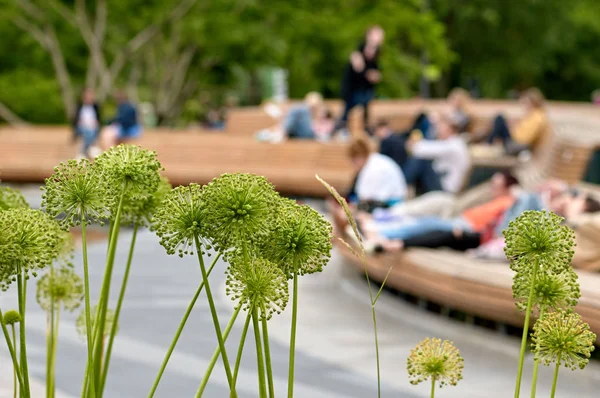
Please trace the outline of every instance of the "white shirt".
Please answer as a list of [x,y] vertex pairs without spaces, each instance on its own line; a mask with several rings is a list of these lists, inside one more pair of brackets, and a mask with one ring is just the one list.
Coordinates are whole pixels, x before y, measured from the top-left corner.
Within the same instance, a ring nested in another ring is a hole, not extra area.
[[414,157],[433,160],[432,166],[434,170],[440,177],[442,187],[445,191],[453,193],[459,192],[463,186],[467,174],[471,164],[469,151],[466,144],[462,138],[458,136],[454,136],[444,140],[422,140],[418,142],[413,146],[412,151]]
[[371,153],[365,164],[359,173],[356,182],[355,191],[359,200],[369,200],[385,202],[403,199],[407,193],[407,185],[402,171],[395,161],[384,155],[377,153]]
[[91,129],[98,129],[98,123],[96,117],[96,113],[92,105],[83,105],[80,111],[78,123],[78,127],[82,128]]

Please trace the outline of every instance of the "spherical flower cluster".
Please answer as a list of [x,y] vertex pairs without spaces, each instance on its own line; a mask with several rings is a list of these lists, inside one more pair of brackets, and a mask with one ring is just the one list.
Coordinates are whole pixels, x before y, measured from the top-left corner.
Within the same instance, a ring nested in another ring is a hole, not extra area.
[[250,174],[235,173],[237,174],[225,174],[215,179],[204,187],[204,205],[203,209],[204,221],[203,227],[205,237],[211,240],[217,249],[223,252],[228,249],[252,246],[261,240],[269,231],[272,225],[279,196],[272,185],[264,177]]
[[0,261],[0,287],[6,289],[9,283],[22,271],[27,279],[29,272],[35,275],[36,271],[44,268],[52,263],[59,255],[60,234],[58,224],[46,214],[36,210],[26,209],[17,209],[0,212]]
[[37,287],[36,297],[39,304],[42,309],[49,311],[51,307],[52,299],[54,299],[54,307],[59,310],[61,303],[66,310],[71,312],[79,307],[84,297],[84,289],[82,279],[74,271],[70,266],[64,266],[47,273],[38,280]]
[[191,184],[188,186],[179,186],[171,190],[159,206],[155,209],[153,220],[153,228],[160,239],[160,243],[166,250],[168,254],[173,254],[177,253],[181,256],[194,253],[195,239],[201,236],[201,231],[204,220],[202,209],[202,194],[203,190],[201,186],[197,184]]
[[[87,339],[87,329],[86,325],[85,308],[80,313],[76,319],[76,329],[78,333],[82,339]],[[111,309],[107,309],[104,331],[103,332],[103,337],[106,337],[110,335],[115,319],[115,312]],[[94,323],[95,315],[98,311],[98,307],[94,306],[91,310],[91,325],[92,331],[94,328]],[[118,333],[118,325],[116,331]]]
[[108,182],[111,186],[116,188],[118,192],[124,191],[129,200],[134,200],[145,199],[152,195],[156,190],[161,180],[160,173],[162,167],[157,158],[156,152],[140,148],[142,147],[131,145],[119,145],[103,153],[96,158],[94,164],[102,170]]
[[559,273],[569,266],[574,253],[574,232],[562,223],[564,219],[553,213],[545,211],[526,211],[516,219],[512,221],[504,232],[506,245],[505,250],[506,256],[511,262],[511,268],[517,272],[530,268],[535,263],[539,264],[540,268],[549,270],[555,273]]
[[13,325],[17,323],[21,322],[22,317],[21,319],[20,313],[15,310],[8,310],[3,316],[3,323],[6,325]]
[[319,213],[307,205],[300,206],[293,200],[281,198],[276,221],[271,228],[271,232],[266,240],[262,250],[266,258],[280,265],[287,277],[292,279],[295,272],[301,275],[320,272],[328,262],[331,254],[332,246],[331,242],[332,230],[331,224]]
[[281,269],[274,264],[264,259],[254,259],[249,263],[244,263],[240,258],[239,263],[233,260],[227,272],[226,285],[226,294],[243,306],[244,310],[249,311],[258,310],[261,319],[270,319],[274,313],[280,313],[284,310],[288,300],[288,287],[287,280]]
[[594,343],[596,339],[596,335],[590,331],[589,325],[583,322],[578,314],[566,311],[559,311],[547,313],[535,323],[532,338],[532,347],[538,358],[545,364],[558,363],[574,370],[578,367],[582,369],[588,364],[591,353],[594,349]]
[[[570,265],[561,274],[556,274],[547,270],[539,270],[536,275],[533,297],[533,308],[544,308],[547,310],[554,310],[567,309],[575,306],[581,296],[579,285],[577,281],[578,276]],[[531,284],[531,272],[521,272],[515,274],[513,281],[513,297],[517,300],[516,304],[519,311],[525,311],[527,306]]]
[[457,349],[452,342],[435,338],[426,338],[415,347],[411,351],[407,361],[407,368],[409,375],[409,380],[411,384],[418,384],[422,382],[433,378],[442,387],[445,385],[456,385],[462,378],[462,373],[464,365],[464,360]]
[[78,225],[82,222],[103,222],[110,217],[110,210],[114,204],[115,196],[114,188],[106,177],[102,169],[90,163],[86,158],[80,161],[71,160],[66,163],[62,163],[54,169],[54,174],[45,180],[45,187],[43,187],[42,206],[48,214],[55,218],[60,218],[59,222],[63,228]]
[[171,184],[169,182],[165,177],[161,177],[160,181],[155,190],[151,195],[141,198],[133,198],[128,195],[125,196],[123,206],[121,220],[121,224],[131,224],[139,226],[148,226],[151,222],[155,210],[163,201],[172,188]]
[[8,187],[2,186],[4,187],[0,187],[0,211],[19,208],[30,208],[26,200],[22,194],[18,191]]

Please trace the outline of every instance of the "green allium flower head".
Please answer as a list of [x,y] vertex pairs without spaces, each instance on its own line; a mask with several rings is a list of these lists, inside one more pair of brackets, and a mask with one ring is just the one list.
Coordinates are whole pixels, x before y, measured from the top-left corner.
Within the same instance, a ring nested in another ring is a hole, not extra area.
[[244,310],[251,311],[255,308],[259,310],[261,319],[265,318],[270,319],[274,313],[280,313],[284,310],[288,300],[288,285],[287,280],[281,269],[274,264],[264,259],[253,259],[249,264],[233,261],[227,271],[226,286],[226,294],[243,306]]
[[3,323],[6,325],[12,325],[21,322],[21,317],[19,312],[15,310],[11,310],[6,312],[3,316]]
[[25,198],[20,192],[9,187],[4,187],[0,187],[0,211],[18,208],[30,208]]
[[145,199],[154,194],[161,180],[160,173],[163,169],[157,158],[156,152],[144,149],[138,146],[121,144],[103,153],[96,158],[94,162],[104,173],[109,183],[119,191],[124,188],[129,201],[134,200]]
[[71,266],[64,266],[47,273],[38,280],[37,287],[36,297],[39,304],[42,309],[49,311],[51,306],[52,296],[54,296],[54,304],[55,308],[60,309],[61,302],[66,310],[71,312],[79,307],[84,297],[84,289],[82,279],[74,271]]
[[415,347],[411,351],[407,361],[407,367],[410,383],[415,385],[432,378],[439,383],[440,387],[447,385],[456,385],[462,378],[462,373],[464,365],[464,360],[457,349],[452,342],[435,338],[426,338]]
[[[572,308],[576,305],[581,295],[579,285],[577,281],[578,276],[570,265],[561,274],[556,274],[547,270],[541,270],[537,272],[534,290],[533,307],[543,308],[556,310]],[[526,310],[528,300],[530,291],[531,281],[530,273],[525,272],[515,273],[513,280],[513,297],[517,300],[516,304],[518,309],[522,312]]]
[[549,365],[558,361],[567,367],[574,370],[578,367],[582,369],[588,364],[591,353],[594,349],[594,343],[596,339],[596,335],[590,331],[589,325],[583,322],[578,314],[567,311],[559,311],[547,313],[535,323],[532,338],[532,347],[534,352],[545,365]]
[[19,272],[24,271],[26,279],[30,272],[35,276],[37,271],[51,264],[59,255],[60,237],[58,224],[46,214],[36,210],[28,209],[16,209],[0,212],[0,261],[0,285],[4,290],[12,280],[13,281]]
[[505,251],[507,257],[511,262],[511,268],[517,272],[530,268],[533,263],[537,261],[542,269],[548,269],[555,273],[560,273],[569,266],[574,253],[574,232],[568,227],[562,224],[564,219],[551,212],[543,211],[526,211],[520,216],[511,222],[508,227],[503,233],[505,237],[506,244]]
[[121,219],[123,224],[132,224],[140,226],[148,226],[151,222],[155,210],[163,201],[171,190],[172,187],[167,178],[162,177],[153,194],[144,198],[135,199],[126,195],[124,199],[122,215]]
[[[87,337],[86,319],[85,314],[85,307],[80,313],[76,319],[76,329],[78,333],[82,339],[86,339]],[[109,308],[107,310],[104,330],[103,337],[106,337],[110,335],[115,318],[115,311]],[[91,327],[93,331],[95,319],[95,315],[98,311],[98,307],[94,306],[91,310]],[[118,325],[116,331],[118,333]]]
[[102,223],[105,219],[109,218],[110,210],[114,204],[116,194],[114,188],[109,182],[102,170],[94,164],[90,163],[86,158],[80,161],[71,160],[66,163],[62,163],[54,169],[54,174],[45,180],[45,187],[43,187],[42,206],[48,214],[55,218],[61,218],[59,222],[64,229],[77,225],[83,222],[97,222]]
[[195,237],[201,237],[201,229],[204,219],[202,212],[202,197],[203,189],[200,185],[192,183],[188,186],[179,186],[171,190],[159,206],[155,209],[153,220],[153,228],[160,239],[160,244],[166,249],[167,253],[172,255],[176,253],[180,256],[194,253]]
[[204,236],[210,239],[218,250],[223,251],[233,248],[241,248],[248,245],[254,245],[266,236],[274,221],[274,215],[279,197],[272,184],[267,181],[265,177],[249,174],[235,173],[237,174],[224,174],[210,182],[204,189],[204,203],[203,212],[205,221],[203,226]]
[[280,265],[288,278],[293,278],[295,270],[301,275],[320,272],[328,262],[331,254],[332,246],[331,242],[332,230],[331,224],[319,213],[307,205],[298,205],[295,201],[285,198],[280,198],[277,214],[277,219],[273,224],[271,231],[265,242],[263,251],[266,258]]

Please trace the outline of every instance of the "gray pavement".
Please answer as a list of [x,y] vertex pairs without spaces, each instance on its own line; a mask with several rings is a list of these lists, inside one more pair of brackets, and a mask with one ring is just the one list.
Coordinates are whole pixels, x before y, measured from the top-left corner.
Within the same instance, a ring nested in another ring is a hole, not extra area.
[[[301,278],[295,389],[297,398],[357,398],[376,397],[376,371],[370,308],[365,281],[334,252],[332,260],[323,273]],[[139,235],[130,281],[107,383],[106,397],[146,397],[177,326],[200,280],[200,273],[196,259],[167,256],[154,235],[143,230]],[[377,304],[383,390],[382,397],[400,397],[413,398],[429,396],[428,385],[411,386],[407,381],[406,358],[411,348],[425,337],[434,336],[453,340],[465,358],[464,380],[456,387],[443,388],[437,395],[450,398],[511,397],[516,369],[519,340],[428,313],[385,292]],[[216,344],[212,322],[205,299],[201,295],[155,396],[164,398],[193,396]],[[77,335],[74,325],[76,314],[64,314],[61,319],[57,364],[57,384],[59,396],[67,398],[79,396],[86,352],[84,341]],[[33,396],[42,397],[45,360],[45,316],[35,301],[35,283],[29,283],[27,315],[30,369],[37,391]],[[269,322],[277,397],[286,395],[290,310],[274,318]],[[558,397],[596,398],[600,389],[600,366],[594,362],[582,371],[561,370]],[[238,384],[241,397],[257,397],[253,336],[249,333]],[[224,294],[224,264],[218,264],[211,278],[221,322],[225,326],[233,309],[232,303]],[[103,272],[106,242],[91,244],[89,249],[93,298],[97,297]],[[214,371],[205,395],[210,398],[228,397],[227,382],[220,362]],[[10,364],[4,345],[0,346],[0,397],[11,396]],[[119,286],[131,233],[125,229],[120,238],[113,286]],[[542,366],[537,396],[549,396],[551,369]],[[239,319],[229,341],[229,358],[234,357],[243,320]],[[0,295],[0,308],[6,310],[17,306],[11,291]],[[530,374],[526,372],[522,396],[528,396]],[[81,268],[80,253],[76,253],[76,265]]]

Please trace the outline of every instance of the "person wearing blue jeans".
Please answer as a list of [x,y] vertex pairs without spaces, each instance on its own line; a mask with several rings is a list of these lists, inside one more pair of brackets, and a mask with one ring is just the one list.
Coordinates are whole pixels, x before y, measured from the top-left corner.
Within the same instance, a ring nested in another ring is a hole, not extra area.
[[83,142],[81,155],[84,156],[89,157],[89,149],[95,144],[101,124],[99,105],[95,101],[95,96],[93,91],[89,89],[83,90],[81,102],[78,106],[73,122],[74,138],[81,137]]
[[125,143],[136,138],[139,138],[142,132],[142,127],[139,122],[136,108],[128,99],[125,93],[120,91],[115,95],[118,103],[117,113],[115,117],[110,123],[116,127],[117,133],[115,138],[116,142],[111,143],[112,145],[116,144]]

